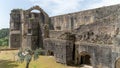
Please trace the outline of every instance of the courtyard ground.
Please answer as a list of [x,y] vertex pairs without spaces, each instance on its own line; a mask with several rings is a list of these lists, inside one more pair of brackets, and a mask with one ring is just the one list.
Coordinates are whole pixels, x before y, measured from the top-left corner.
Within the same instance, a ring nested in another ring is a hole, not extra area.
[[[0,51],[0,68],[25,68],[25,61],[24,63],[20,63],[15,60],[18,58],[14,55],[17,54],[18,51],[17,50],[13,50],[11,51]],[[58,63],[55,62],[55,58],[51,56],[40,56],[38,60],[34,61],[31,62],[29,67],[32,68],[77,68],[75,67],[68,66]],[[77,67],[80,68],[91,68],[87,66],[83,67]]]

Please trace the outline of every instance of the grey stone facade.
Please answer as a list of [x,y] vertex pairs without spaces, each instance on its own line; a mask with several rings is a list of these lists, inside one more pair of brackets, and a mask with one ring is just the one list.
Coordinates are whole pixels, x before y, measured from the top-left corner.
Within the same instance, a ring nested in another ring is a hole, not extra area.
[[[49,31],[47,31],[48,30],[49,30],[49,26],[46,25],[49,25],[49,16],[40,8],[38,7],[40,6],[35,6],[27,10],[18,9],[14,9],[11,11],[10,28],[10,47],[15,48],[20,48],[21,46],[24,50],[26,48],[35,49],[40,47],[43,48],[43,38],[49,37],[49,35],[46,35],[50,33],[49,32]],[[32,10],[39,10],[40,12],[38,13],[32,12]],[[12,35],[17,35],[15,34],[19,35],[16,37]],[[21,40],[19,41],[15,41],[16,39]],[[47,34],[45,34],[46,30]],[[17,47],[16,46],[17,43]]]
[[[40,7],[36,6],[33,7],[27,10],[17,9],[15,9],[11,11],[10,28],[10,47],[13,48],[17,48],[22,47],[23,49],[28,48],[34,49],[38,48],[42,48],[45,49],[46,53],[46,55],[53,55],[55,58],[57,62],[65,64],[73,64],[80,65],[85,64],[93,66],[93,68],[119,68],[120,62],[120,6],[119,4],[117,5],[110,6],[98,8],[84,11],[62,15],[51,17],[48,16]],[[30,12],[33,10],[39,10],[40,12],[41,13],[36,13]]]

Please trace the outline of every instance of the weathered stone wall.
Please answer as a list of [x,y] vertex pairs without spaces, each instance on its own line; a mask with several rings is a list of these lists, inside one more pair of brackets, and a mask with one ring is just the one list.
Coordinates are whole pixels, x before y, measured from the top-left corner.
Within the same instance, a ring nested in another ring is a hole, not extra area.
[[21,46],[21,15],[22,9],[14,9],[11,11],[10,18],[10,29],[9,40],[10,38],[9,43],[9,47],[12,48],[20,48]]
[[[27,13],[27,11],[24,15],[24,20],[25,20],[21,29],[22,29],[22,47],[23,49],[28,48],[33,49],[33,50],[40,47],[39,41],[40,42],[42,41],[38,39],[40,38],[38,37],[42,36],[42,33],[39,33],[41,27],[39,23],[43,23],[39,20],[41,20],[41,14],[39,13],[32,13],[34,12]],[[41,45],[42,47],[42,42]]]
[[[14,37],[13,38],[12,34],[19,34],[20,38],[18,39],[20,40],[18,44],[20,44],[20,45],[23,49],[28,48],[32,48],[30,49],[34,48],[35,50],[36,46],[37,48],[41,47],[42,49],[43,45],[43,38],[45,38],[49,37],[49,16],[42,10],[44,9],[42,9],[38,6],[35,6],[31,7],[31,8],[27,10],[17,9],[12,10],[10,16],[10,39],[11,41]],[[35,10],[41,11],[39,12],[41,13],[32,12],[30,11]],[[11,45],[12,42],[12,45],[14,41],[11,42],[10,40],[10,47],[14,47],[15,46]],[[47,26],[47,27],[45,26],[46,24]],[[34,47],[35,45],[35,48]]]
[[72,31],[72,32],[76,34],[76,40],[79,41],[84,41],[92,43],[105,44],[112,44],[113,42],[112,41],[116,35],[118,35],[120,31],[119,29],[120,29],[119,27],[120,23],[119,24],[120,19],[119,21],[119,13],[120,15],[119,11],[118,13],[115,13],[107,17],[100,20],[96,21],[96,23],[85,25],[78,26],[80,27],[76,29]]
[[[75,44],[75,52],[76,50],[79,54],[84,51],[88,53],[91,57],[91,63],[94,68],[115,68],[115,64],[118,59],[119,55],[119,45],[115,45],[118,44],[114,42],[115,37],[116,38],[118,39],[120,38],[116,36],[120,34],[119,28],[120,24],[119,21],[120,23],[119,15],[120,17],[120,5],[116,5],[114,6],[106,7],[90,10],[85,11],[76,13],[69,14],[63,15],[52,17],[51,18],[51,23],[54,24],[54,28],[55,30],[59,30],[64,31],[71,30],[72,33],[76,35],[76,41],[79,41],[79,44]],[[58,34],[53,36],[55,37],[53,38],[57,38],[61,39],[63,37],[61,36],[63,33],[60,36],[58,31],[59,34],[55,33],[53,33],[53,34]],[[67,53],[73,55],[71,52],[71,50],[69,47],[70,51],[67,51],[66,49],[66,55],[67,57]],[[78,60],[76,57],[79,56],[75,54],[75,62],[80,60]],[[56,43],[60,43],[62,42],[58,42]],[[63,38],[66,39],[66,37]],[[70,55],[69,58],[71,58]],[[83,42],[85,43],[80,43]],[[52,35],[52,33],[50,34]],[[75,30],[72,30],[73,29]],[[118,43],[118,40],[117,41]]]
[[96,21],[107,17],[117,12],[119,12],[120,8],[120,5],[113,5],[115,6],[111,6],[99,8],[90,10],[83,11],[74,13],[67,14],[58,16],[51,17],[51,22],[53,25],[55,30],[69,30],[78,28],[80,25],[84,25],[94,23],[98,23],[94,21]]
[[55,31],[56,30],[50,30],[49,36],[51,37],[49,38],[56,38],[65,33],[64,32],[64,31],[59,30]]
[[71,41],[56,39],[51,39],[53,38],[49,39],[44,39],[44,47],[46,51],[50,51],[54,52],[54,55],[56,59],[56,61],[64,64],[68,64],[72,62],[72,57],[73,47],[73,43]]
[[[21,30],[22,34],[22,47],[23,49],[27,48],[34,49],[39,48],[43,48],[43,38],[49,37],[49,27],[48,23],[49,25],[48,21],[49,23],[49,18],[47,14],[38,6],[35,6],[31,7],[31,8],[27,10],[24,10],[23,14],[22,12],[22,27],[21,28],[22,32]],[[32,12],[32,10],[36,10],[40,11],[40,13]],[[45,26],[48,25],[48,27]]]
[[86,52],[91,56],[91,60],[90,58],[91,61],[91,65],[92,63],[93,68],[112,68],[112,46],[108,45],[110,46],[106,45],[93,44],[89,43],[90,44],[86,43],[76,43],[76,47],[75,45],[76,49],[76,51],[78,51],[79,56],[81,52]]
[[10,43],[11,41],[10,46],[11,44],[10,48],[20,48],[21,46],[21,40],[20,36],[21,38],[20,34],[11,34],[10,37]]
[[[59,62],[65,64],[69,64],[73,62],[75,61],[73,60],[74,58],[76,63],[78,61],[80,60],[76,58],[79,57],[80,57],[79,54],[84,51],[88,53],[90,55],[91,59],[91,63],[94,68],[115,68],[116,64],[116,62],[120,57],[120,42],[119,44],[120,38],[120,5],[115,5],[113,6],[104,7],[90,10],[89,10],[73,13],[62,15],[58,16],[50,17],[50,22],[48,16],[42,9],[37,6],[35,6],[27,10],[18,10],[18,9],[11,12],[10,29],[10,46],[14,48],[15,47],[16,48],[22,45],[23,48],[28,48],[26,47],[34,48],[34,49],[38,47],[43,43],[46,51],[50,51],[53,52],[57,62]],[[37,14],[35,13],[31,13],[32,10],[35,10],[33,9],[38,10],[42,13]],[[33,19],[33,21],[30,20]],[[44,39],[44,43],[43,41]],[[75,49],[74,47],[75,45]],[[75,56],[74,54],[75,52]]]
[[119,65],[120,64],[116,64],[120,57],[120,47],[118,46],[112,45],[114,44],[110,45],[106,45],[108,44],[104,45],[98,44],[88,43],[76,42],[76,47],[75,45],[76,49],[75,51],[78,52],[75,56],[76,61],[78,60],[76,59],[78,56],[79,54],[79,58],[82,51],[83,52],[87,52],[91,57],[91,63],[93,67],[94,68],[117,68],[115,67]]

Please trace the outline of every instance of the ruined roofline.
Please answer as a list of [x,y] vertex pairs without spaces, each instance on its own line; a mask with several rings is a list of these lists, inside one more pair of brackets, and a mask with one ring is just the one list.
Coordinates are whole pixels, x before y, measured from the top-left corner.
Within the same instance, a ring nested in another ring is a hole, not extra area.
[[28,12],[33,10],[37,10],[41,12],[42,13],[46,14],[47,16],[47,14],[40,6],[36,5],[37,6],[33,6],[27,9],[15,8],[17,9],[12,9],[11,12],[15,12],[18,11],[16,12],[20,11],[24,11]]
[[120,8],[120,4],[117,4],[113,5],[106,6],[95,8],[83,10],[75,12],[65,14],[53,16],[50,16],[50,18],[59,17],[59,16],[63,16],[75,14],[84,12],[93,11],[101,9],[106,8],[117,6],[119,6]]
[[[81,10],[82,11],[72,12],[72,13],[62,14],[62,15],[50,16],[50,18],[53,18],[53,17],[59,17],[59,16],[72,15],[72,14],[82,13],[82,12],[95,11],[95,10],[103,9],[103,8],[114,7],[114,6],[120,6],[120,4],[116,4],[116,5],[109,5],[109,6],[98,7],[99,8],[87,9],[87,10]],[[20,9],[20,8],[12,9],[11,12],[18,10],[18,11],[25,11],[31,8],[29,8],[25,10],[25,9]],[[36,7],[37,5],[36,6],[33,6],[33,7]],[[31,7],[32,8],[32,7]],[[43,10],[43,9],[42,10]]]
[[18,11],[22,11],[24,9],[17,8],[16,9],[12,9],[11,12]]

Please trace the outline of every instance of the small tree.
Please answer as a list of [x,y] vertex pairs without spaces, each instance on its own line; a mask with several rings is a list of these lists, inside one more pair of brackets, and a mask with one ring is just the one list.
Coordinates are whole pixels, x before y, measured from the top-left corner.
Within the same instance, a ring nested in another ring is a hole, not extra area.
[[33,50],[27,48],[27,49],[24,50],[24,51],[20,49],[18,53],[19,61],[22,63],[25,59],[26,63],[26,68],[29,68],[29,65],[32,59],[33,56],[34,60],[37,60],[38,59],[41,52],[41,49],[40,48],[33,51]]

